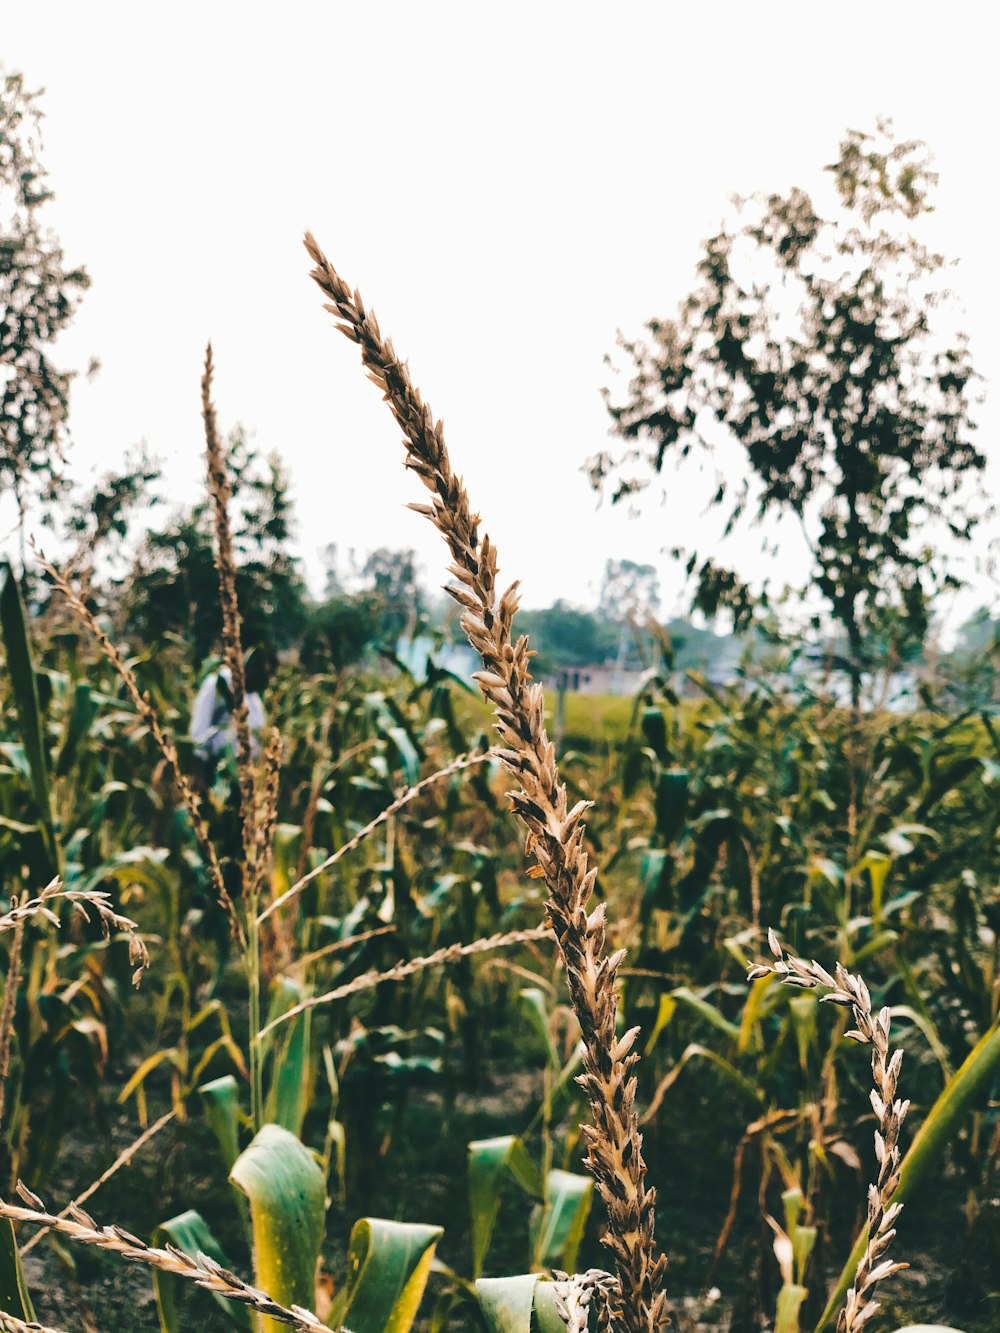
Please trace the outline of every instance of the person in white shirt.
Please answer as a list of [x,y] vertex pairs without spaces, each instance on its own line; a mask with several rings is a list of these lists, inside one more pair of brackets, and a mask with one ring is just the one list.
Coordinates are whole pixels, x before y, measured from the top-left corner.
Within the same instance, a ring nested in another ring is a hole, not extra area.
[[[233,706],[231,673],[228,666],[223,666],[205,676],[196,696],[191,715],[190,734],[195,743],[195,756],[212,771],[224,755],[236,753],[236,732]],[[245,668],[247,712],[255,758],[259,753],[259,737],[265,726],[266,717],[259,691],[266,686],[267,672],[263,653],[255,649],[247,656]]]

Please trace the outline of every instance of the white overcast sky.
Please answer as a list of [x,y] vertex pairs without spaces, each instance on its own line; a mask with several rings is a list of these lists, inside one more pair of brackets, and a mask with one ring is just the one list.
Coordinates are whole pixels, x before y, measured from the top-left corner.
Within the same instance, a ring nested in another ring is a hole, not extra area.
[[[690,286],[700,241],[720,224],[730,194],[817,184],[846,127],[871,128],[879,115],[893,117],[899,134],[929,141],[941,179],[931,241],[960,263],[953,276],[980,373],[995,382],[1000,358],[996,253],[996,43],[988,6],[967,4],[737,4],[229,3],[55,3],[33,0],[0,16],[0,61],[45,91],[45,161],[57,198],[47,212],[71,262],[86,264],[94,282],[60,354],[69,362],[102,361],[100,377],[73,390],[73,464],[79,477],[112,465],[141,439],[165,462],[171,497],[189,501],[201,483],[199,377],[205,341],[215,344],[217,403],[224,427],[243,422],[263,450],[279,449],[291,473],[301,552],[314,576],[321,547],[415,546],[430,584],[443,579],[444,546],[425,522],[402,507],[416,496],[392,421],[349,344],[333,331],[309,279],[300,234],[309,226],[347,280],[360,288],[446,428],[450,449],[501,555],[503,575],[522,578],[526,603],[592,599],[607,555],[658,562],[669,612],[679,584],[661,550],[679,543],[710,545],[716,526],[689,491],[635,521],[596,503],[579,466],[607,440],[603,362],[619,327],[635,334],[650,315],[669,315]],[[994,457],[996,411],[986,403],[980,444]],[[736,553],[755,570],[758,535]],[[802,552],[784,554],[791,573]]]

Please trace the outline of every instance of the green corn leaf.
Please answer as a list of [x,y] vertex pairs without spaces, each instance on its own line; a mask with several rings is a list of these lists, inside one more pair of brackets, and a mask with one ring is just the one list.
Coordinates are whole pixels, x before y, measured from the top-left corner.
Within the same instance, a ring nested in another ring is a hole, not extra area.
[[502,1185],[509,1172],[533,1198],[541,1198],[543,1194],[541,1178],[522,1141],[518,1136],[511,1135],[469,1142],[468,1147],[468,1181],[473,1239],[473,1275],[479,1276],[488,1251],[500,1205]]
[[432,1265],[436,1244],[443,1232],[442,1227],[366,1218],[354,1223],[349,1247],[347,1278],[327,1321],[331,1328],[349,1327],[352,1333],[408,1333],[414,1322]]
[[[312,1309],[315,1297],[315,1269],[324,1234],[325,1212],[325,1185],[323,1174],[312,1155],[296,1137],[281,1126],[266,1123],[236,1161],[230,1173],[230,1180],[249,1200],[253,1240],[255,1283],[283,1305],[298,1304]],[[269,1316],[262,1317],[260,1333],[283,1333],[285,1326]]]
[[10,678],[31,788],[39,814],[46,844],[51,856],[53,872],[61,872],[61,854],[53,820],[49,772],[41,710],[25,612],[16,579],[8,562],[1,562],[0,567],[0,620],[6,657],[7,671]]
[[537,1333],[565,1333],[566,1325],[556,1310],[554,1284],[549,1281],[541,1280],[535,1285],[533,1307],[535,1315]]
[[758,1106],[763,1103],[763,1097],[759,1089],[727,1060],[712,1049],[697,1043],[691,1043],[684,1050],[676,1063],[659,1083],[653,1102],[658,1105],[662,1098],[674,1084],[689,1062],[695,1058],[709,1061],[750,1101]]
[[799,1310],[808,1292],[804,1286],[785,1283],[778,1295],[774,1333],[799,1333]]
[[734,1044],[739,1042],[740,1028],[727,1019],[718,1008],[685,986],[681,986],[670,992],[676,1001],[687,1006],[719,1030]]
[[[310,1100],[313,1070],[310,1055],[312,1024],[312,1010],[306,1010],[275,1031],[266,1048],[270,1056],[270,1082],[265,1102],[265,1115],[267,1120],[281,1125],[297,1136],[300,1132]],[[306,989],[288,977],[279,977],[274,981],[267,1020],[271,1022],[306,997]]]
[[655,813],[657,833],[668,845],[674,841],[684,825],[686,810],[688,787],[688,773],[686,769],[677,768],[660,771],[657,781],[655,796]]
[[885,882],[892,864],[892,858],[885,853],[875,850],[869,850],[853,870],[858,871],[867,870],[872,892],[872,915],[877,928],[881,920],[884,889]]
[[532,1228],[532,1247],[534,1262],[543,1267],[557,1266],[568,1272],[574,1272],[579,1248],[592,1202],[593,1181],[591,1177],[556,1169],[549,1171],[546,1180],[544,1207],[537,1210],[535,1224]]
[[122,884],[137,884],[153,892],[164,894],[177,894],[176,880],[164,863],[168,854],[166,849],[142,846],[117,852],[95,869],[87,873],[86,878],[79,878],[72,886],[82,892],[98,891],[107,880],[113,879]]
[[390,726],[385,729],[386,738],[390,739],[396,751],[398,762],[408,785],[412,786],[419,780],[420,757],[411,738],[402,726]]
[[934,1023],[926,1012],[921,1012],[908,1005],[891,1006],[891,1016],[892,1020],[905,1019],[911,1021],[922,1033],[941,1068],[945,1081],[951,1078],[953,1073],[948,1058],[947,1052]]
[[535,1287],[539,1281],[537,1273],[502,1278],[480,1279],[475,1284],[480,1306],[490,1333],[531,1333],[531,1326]]
[[219,1144],[223,1162],[227,1173],[231,1171],[239,1154],[238,1130],[239,1122],[239,1087],[233,1075],[225,1075],[202,1085],[197,1089],[203,1100],[206,1118]]
[[915,848],[914,838],[924,837],[933,841],[940,841],[939,835],[932,829],[925,825],[917,823],[901,823],[882,835],[882,840],[895,856],[908,856]]
[[[152,1235],[152,1244],[158,1248],[168,1244],[175,1246],[197,1263],[199,1254],[205,1254],[228,1269],[232,1266],[202,1217],[196,1210],[188,1210],[160,1225]],[[182,1329],[193,1326],[190,1317],[181,1324],[178,1309],[183,1310],[189,1296],[193,1294],[192,1284],[173,1275],[154,1268],[152,1274],[161,1333],[181,1333]],[[249,1312],[242,1304],[212,1293],[212,1298],[231,1318],[238,1327],[248,1330],[252,1327]]]
[[[900,1168],[900,1183],[893,1197],[894,1202],[905,1203],[919,1187],[925,1177],[940,1161],[974,1100],[988,1085],[1000,1067],[1000,1022],[994,1024],[980,1040],[936,1100],[913,1140]],[[833,1324],[844,1297],[852,1282],[867,1242],[867,1231],[862,1230],[833,1290],[826,1307],[815,1327],[815,1333],[819,1333]]]
[[768,991],[777,980],[775,974],[771,973],[752,983],[743,1012],[738,1041],[738,1049],[741,1054],[746,1052],[754,1041],[757,1025],[762,1016],[762,1007]]
[[556,1070],[560,1068],[561,1062],[552,1037],[545,995],[541,989],[536,987],[527,987],[520,990],[518,997],[521,1009],[544,1044],[550,1069]]
[[0,1310],[24,1321],[34,1321],[35,1315],[22,1270],[17,1243],[12,1222],[6,1218],[0,1220]]
[[647,744],[653,751],[658,761],[662,763],[666,761],[667,755],[667,733],[666,720],[661,709],[654,706],[647,706],[642,711],[640,718],[640,725],[643,736]]
[[88,683],[80,682],[75,685],[73,703],[66,725],[64,737],[56,765],[56,772],[62,776],[69,772],[81,748],[89,737],[90,729],[97,715],[99,708],[98,700]]
[[659,998],[657,1017],[651,1031],[645,1047],[644,1054],[648,1056],[654,1047],[659,1037],[674,1016],[677,1008],[677,1002],[673,995],[666,993],[662,993]]
[[543,1280],[539,1274],[526,1274],[494,1279],[479,1279],[474,1287],[489,1333],[565,1333],[566,1326],[556,1311],[554,1283]]

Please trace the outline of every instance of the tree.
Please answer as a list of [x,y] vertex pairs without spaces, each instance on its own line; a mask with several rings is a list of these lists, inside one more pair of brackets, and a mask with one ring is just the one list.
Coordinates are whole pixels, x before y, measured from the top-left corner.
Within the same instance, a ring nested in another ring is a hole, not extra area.
[[382,547],[368,553],[362,572],[365,587],[369,589],[375,605],[381,636],[393,645],[403,633],[411,633],[424,612],[424,598],[419,583],[414,552],[408,549],[400,550]]
[[48,349],[71,319],[90,280],[82,268],[66,269],[59,241],[41,225],[41,208],[51,198],[39,160],[41,115],[37,94],[26,91],[21,75],[7,76],[0,89],[0,491],[12,489],[21,521],[33,487],[48,495],[58,490],[64,461],[61,449],[73,372],[56,369]]
[[71,559],[71,565],[92,567],[100,549],[113,543],[118,555],[126,543],[141,511],[157,503],[153,487],[162,477],[161,469],[143,445],[136,450],[127,452],[120,467],[106,471],[85,493],[69,499],[65,522],[65,535],[76,545],[76,553]]
[[546,609],[524,610],[519,613],[519,627],[529,635],[533,649],[537,650],[535,669],[538,675],[550,674],[558,669],[602,664],[614,652],[618,626],[612,626],[592,612],[575,607],[561,599]]
[[649,564],[642,564],[626,559],[610,559],[606,560],[600,593],[599,610],[609,621],[616,622],[631,620],[642,621],[657,614],[660,598],[659,583],[655,567]]
[[617,673],[620,681],[623,677],[627,662],[630,636],[636,639],[641,625],[645,625],[656,613],[659,603],[659,584],[654,565],[640,564],[627,559],[610,559],[606,561],[600,597],[600,612],[618,626]]
[[373,596],[364,593],[348,594],[340,592],[329,597],[319,605],[310,609],[301,647],[301,662],[307,670],[340,672],[361,660],[369,646],[378,638],[379,625]]
[[[277,455],[271,454],[263,463],[240,429],[230,435],[228,456],[233,496],[231,518],[233,523],[237,594],[242,614],[244,646],[262,645],[277,651],[296,642],[306,622],[306,592],[297,562],[286,550],[291,536],[291,506],[288,496],[288,483]],[[206,500],[189,510],[178,512],[164,530],[149,532],[135,562],[126,592],[131,626],[147,642],[157,642],[166,632],[184,637],[197,664],[215,650],[221,635],[221,616],[210,512]]]
[[[622,343],[634,370],[625,402],[608,406],[624,451],[601,453],[587,463],[593,485],[618,501],[644,488],[668,463],[710,453],[723,430],[742,448],[746,468],[739,477],[720,475],[712,503],[724,510],[726,535],[744,518],[759,523],[790,513],[800,520],[813,560],[809,582],[847,638],[853,697],[858,700],[868,644],[891,623],[894,634],[923,639],[929,600],[936,589],[955,582],[942,557],[929,546],[937,535],[967,542],[985,510],[978,478],[986,461],[974,444],[970,409],[974,375],[964,336],[937,337],[929,318],[944,296],[936,281],[944,262],[904,229],[929,211],[928,193],[935,180],[922,144],[895,142],[885,123],[875,136],[849,131],[831,168],[836,216],[823,218],[802,189],[737,202],[737,226],[724,228],[706,243],[698,268],[700,282],[672,320],[649,322],[647,341]],[[724,606],[746,624],[755,599],[741,574],[695,552],[688,559],[696,606],[712,615]]]

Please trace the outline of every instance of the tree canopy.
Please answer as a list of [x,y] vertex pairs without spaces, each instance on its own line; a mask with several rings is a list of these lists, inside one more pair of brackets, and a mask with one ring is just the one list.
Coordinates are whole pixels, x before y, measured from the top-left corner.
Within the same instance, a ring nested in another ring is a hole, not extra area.
[[[825,218],[803,189],[736,201],[737,217],[704,244],[696,285],[672,319],[650,321],[645,339],[621,342],[633,373],[624,402],[608,402],[615,434],[625,447],[602,452],[587,463],[593,485],[617,502],[640,491],[671,462],[710,457],[725,432],[741,449],[745,467],[736,475],[720,472],[711,504],[721,509],[726,535],[744,520],[764,524],[789,513],[799,520],[813,560],[808,582],[847,637],[855,674],[865,661],[864,645],[873,632],[922,639],[930,595],[954,578],[934,543],[968,540],[986,509],[977,480],[984,466],[971,418],[975,379],[966,338],[933,325],[946,294],[939,285],[944,258],[927,249],[908,228],[928,212],[933,176],[923,144],[897,141],[884,123],[875,136],[849,131],[832,166],[833,207]],[[755,599],[746,577],[704,552],[686,552],[696,606],[710,614],[727,607],[739,623],[749,620]]]
[[65,427],[73,372],[58,369],[51,359],[51,345],[69,322],[90,279],[83,268],[66,268],[62,249],[53,234],[42,226],[41,210],[51,196],[40,160],[40,111],[37,94],[26,90],[21,75],[11,75],[0,81],[0,491],[12,489],[21,515],[33,489],[52,495],[62,480],[63,459],[60,444]]
[[[288,551],[293,520],[287,480],[277,454],[261,460],[240,429],[230,435],[227,459],[232,480],[232,512],[237,589],[242,611],[245,643],[280,650],[296,642],[306,622],[306,589],[296,560]],[[179,513],[162,529],[147,532],[127,581],[128,618],[131,628],[149,643],[169,632],[184,637],[197,663],[216,650],[222,632],[211,522],[207,501]]]

